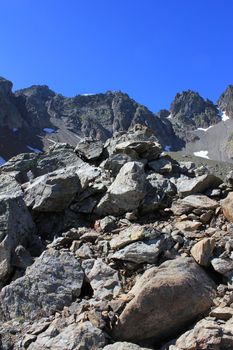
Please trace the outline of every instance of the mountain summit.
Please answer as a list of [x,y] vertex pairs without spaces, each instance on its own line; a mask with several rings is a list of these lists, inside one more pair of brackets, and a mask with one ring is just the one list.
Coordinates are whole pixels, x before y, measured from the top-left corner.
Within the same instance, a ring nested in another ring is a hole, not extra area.
[[[229,86],[219,99],[217,105],[207,99],[202,98],[198,93],[190,90],[176,94],[169,111],[163,109],[156,113],[151,112],[148,108],[137,102],[121,91],[101,93],[92,95],[84,94],[69,98],[56,93],[44,85],[38,85],[12,92],[12,82],[0,77],[0,156],[2,162],[19,153],[30,152],[42,152],[48,149],[52,144],[61,143],[67,143],[72,146],[76,146],[79,140],[86,137],[98,140],[105,141],[117,132],[129,131],[135,124],[144,125],[151,129],[165,151],[175,151],[180,150],[193,153],[198,152],[205,139],[209,139],[207,152],[212,152],[211,159],[231,161],[231,153],[225,149],[229,146],[230,132],[219,131],[219,140],[221,140],[220,151],[211,151],[211,142],[212,134],[202,132],[219,125],[224,131],[228,125],[225,120],[233,116],[233,86]],[[222,113],[225,117],[223,123]]]

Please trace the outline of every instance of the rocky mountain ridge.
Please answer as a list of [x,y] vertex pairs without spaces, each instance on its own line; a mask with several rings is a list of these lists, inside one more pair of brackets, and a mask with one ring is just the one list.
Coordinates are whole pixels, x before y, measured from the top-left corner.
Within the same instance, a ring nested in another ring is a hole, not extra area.
[[179,162],[164,154],[156,134],[145,125],[137,124],[128,131],[120,131],[104,143],[92,138],[81,139],[75,147],[62,143],[55,144],[43,153],[23,153],[12,158],[0,168],[0,346],[1,350],[39,350],[43,349],[60,350],[147,350],[198,350],[202,349],[227,350],[233,348],[233,295],[232,290],[233,268],[233,174],[229,173],[224,181],[213,174],[205,167],[197,167],[191,162]]
[[[110,92],[93,95],[79,95],[72,98],[67,98],[50,90],[47,86],[33,86],[12,93],[12,83],[0,77],[0,155],[2,164],[11,157],[23,152],[39,152],[46,151],[52,144],[62,142],[75,146],[80,138],[89,137],[104,142],[116,132],[129,130],[137,123],[145,125],[152,129],[164,150],[182,150],[193,153],[202,150],[206,147],[205,140],[208,134],[208,150],[204,149],[205,153],[211,151],[210,143],[212,135],[207,128],[219,126],[219,151],[212,151],[211,158],[231,162],[232,151],[231,126],[222,121],[222,114],[231,118],[231,106],[233,99],[232,89],[230,85],[219,99],[216,105],[209,100],[205,100],[197,93],[190,90],[177,94],[171,105],[170,111],[162,110],[155,114],[150,111],[144,106],[136,102],[123,92]],[[227,133],[224,131],[227,125]]]

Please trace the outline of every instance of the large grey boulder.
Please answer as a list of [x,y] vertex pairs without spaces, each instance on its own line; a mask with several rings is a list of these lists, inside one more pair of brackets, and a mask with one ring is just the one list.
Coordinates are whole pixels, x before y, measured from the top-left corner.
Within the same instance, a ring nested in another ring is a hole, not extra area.
[[4,172],[15,172],[15,177],[20,183],[24,183],[35,178],[49,173],[57,170],[67,168],[71,166],[76,167],[77,169],[85,165],[84,161],[79,158],[75,152],[73,147],[67,144],[62,144],[58,143],[49,148],[46,153],[23,153],[16,156],[10,159],[1,169]]
[[80,295],[83,282],[84,274],[78,262],[71,253],[64,251],[57,251],[52,249],[43,252],[41,256],[36,259],[35,263],[28,268],[24,276],[16,280],[2,289],[0,295],[0,306],[1,312],[0,319],[4,319],[8,320],[17,317],[23,317],[26,319],[33,319],[53,314],[58,310],[62,310],[64,306],[69,306],[75,298]]
[[59,331],[53,323],[48,329],[37,337],[36,341],[29,345],[28,350],[39,350],[43,349],[58,350],[82,350],[86,349],[101,350],[106,343],[106,341],[104,333],[90,322],[87,321],[79,324],[73,323]]
[[233,348],[233,331],[232,326],[233,320],[232,318],[226,322],[212,318],[204,318],[197,323],[193,328],[187,331],[183,334],[176,340],[175,345],[171,345],[168,350],[206,350],[210,349],[223,350],[229,350]]
[[169,206],[171,202],[172,198],[176,193],[176,187],[170,180],[166,178],[161,175],[154,173],[147,175],[146,182],[146,195],[140,207],[141,214],[145,214],[153,212],[159,209],[159,208],[163,208]]
[[202,193],[206,191],[207,189],[214,188],[218,187],[223,181],[219,178],[214,175],[208,174],[203,174],[205,175],[197,176],[193,178],[180,177],[176,184],[177,188],[177,191],[180,196],[181,197],[185,197],[191,194],[198,193]]
[[4,284],[12,271],[13,266],[12,265],[16,247],[20,245],[27,246],[33,235],[35,230],[34,224],[31,216],[23,200],[21,188],[10,174],[2,174],[0,177],[0,289]]
[[142,159],[153,160],[158,158],[162,152],[162,148],[157,138],[151,129],[147,128],[148,127],[142,125],[136,124],[133,129],[127,132],[117,133],[113,135],[113,137],[106,142],[105,147],[107,150],[109,155],[114,154],[120,153],[127,154],[133,157],[135,160],[139,158]]
[[27,184],[24,194],[24,198],[26,203],[28,207],[30,207],[34,210],[41,212],[53,212],[62,211],[67,208],[74,198],[80,189],[80,183],[78,175],[73,172],[67,172],[64,170],[60,170],[39,177]]
[[121,260],[125,261],[129,261],[137,264],[146,263],[152,264],[156,263],[157,260],[160,253],[164,250],[166,250],[171,247],[166,240],[163,234],[160,237],[146,241],[141,241],[130,244],[116,252],[110,257],[113,259]]
[[118,216],[128,211],[131,211],[137,209],[142,201],[146,194],[145,189],[145,182],[146,176],[144,170],[144,165],[139,162],[129,162],[124,165],[121,169],[116,178],[112,184],[108,189],[106,194],[100,201],[95,209],[95,213],[100,216],[111,215],[116,215]]
[[179,216],[185,213],[189,213],[194,209],[199,209],[203,211],[210,210],[214,210],[219,206],[218,202],[212,199],[211,199],[205,195],[199,194],[194,194],[186,197],[182,199],[178,199],[178,200],[172,203],[172,207],[171,208],[174,214],[178,216]]
[[111,299],[117,296],[121,291],[121,285],[118,273],[118,271],[114,270],[99,258],[97,259],[88,259],[83,261],[82,266],[86,276],[87,281],[89,282],[92,288],[94,293],[93,295],[96,300]]
[[137,241],[150,240],[158,238],[161,234],[161,232],[149,226],[143,226],[136,224],[135,224],[128,227],[121,231],[111,239],[110,243],[110,247],[115,250],[123,248],[128,245],[132,243]]
[[115,154],[111,155],[105,160],[99,166],[111,172],[112,176],[116,177],[123,165],[129,162],[131,162],[135,160],[134,157],[131,156],[126,154],[118,153],[120,154]]
[[113,332],[115,339],[137,342],[151,339],[155,339],[159,340],[166,337],[174,336],[191,322],[204,313],[211,307],[214,294],[214,283],[208,276],[200,266],[196,264],[192,258],[177,258],[177,259],[165,262],[159,267],[154,267],[146,271],[130,292],[135,296],[128,304],[120,316]]
[[79,157],[83,158],[88,161],[93,161],[99,158],[101,155],[103,151],[103,147],[104,145],[102,141],[101,140],[97,140],[90,137],[86,137],[86,138],[81,139],[78,143],[75,149],[75,151],[78,155]]

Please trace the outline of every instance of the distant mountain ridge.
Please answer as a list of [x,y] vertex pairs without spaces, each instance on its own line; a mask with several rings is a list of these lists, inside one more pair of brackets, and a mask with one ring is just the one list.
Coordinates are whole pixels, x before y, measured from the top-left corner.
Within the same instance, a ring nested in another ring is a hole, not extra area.
[[[201,128],[205,129],[222,122],[221,115],[223,111],[233,119],[233,88],[231,84],[220,97],[217,106],[209,100],[205,100],[196,92],[189,90],[177,94],[171,105],[170,111],[161,109],[158,113],[152,113],[149,109],[133,100],[126,93],[109,91],[105,93],[90,95],[80,95],[68,98],[54,92],[45,85],[38,85],[12,92],[12,82],[0,77],[0,158],[6,160],[19,153],[28,152],[38,152],[43,151],[53,144],[59,142],[64,142],[75,146],[81,137],[89,137],[99,140],[105,141],[116,132],[127,131],[137,124],[145,125],[152,129],[158,140],[166,151],[172,150],[174,151],[182,149],[193,153],[200,146],[198,143],[202,137],[202,133],[197,135],[196,130]],[[231,153],[228,152],[224,160],[231,160]],[[229,132],[224,140],[224,144],[229,143]],[[219,154],[215,156],[219,158]]]

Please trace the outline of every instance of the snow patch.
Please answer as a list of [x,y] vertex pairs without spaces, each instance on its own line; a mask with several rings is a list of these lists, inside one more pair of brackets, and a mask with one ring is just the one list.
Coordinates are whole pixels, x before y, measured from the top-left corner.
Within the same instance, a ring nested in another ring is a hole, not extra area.
[[170,114],[167,118],[167,119],[171,119],[172,118],[172,114]]
[[226,121],[230,119],[229,116],[227,116],[225,111],[223,111],[221,116],[222,120],[222,121]]
[[6,160],[2,157],[0,155],[0,166],[6,163]]
[[193,154],[198,157],[209,159],[210,159],[208,155],[208,151],[201,150],[201,151],[194,152]]
[[18,128],[13,128],[12,130],[13,132],[17,132],[18,130]]
[[197,128],[197,130],[204,131],[205,132],[214,126],[215,125],[212,125],[207,128]]
[[170,152],[171,150],[171,146],[167,145],[165,145],[164,149],[166,152]]
[[30,147],[32,146],[27,145],[27,148],[33,152],[36,153],[41,153],[42,151],[36,148]]
[[55,132],[55,129],[51,128],[45,128],[42,130],[46,133],[50,134]]
[[83,93],[85,94],[81,94],[81,96],[91,96],[96,94],[94,93]]

